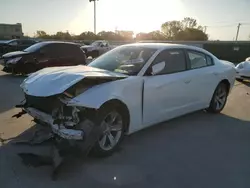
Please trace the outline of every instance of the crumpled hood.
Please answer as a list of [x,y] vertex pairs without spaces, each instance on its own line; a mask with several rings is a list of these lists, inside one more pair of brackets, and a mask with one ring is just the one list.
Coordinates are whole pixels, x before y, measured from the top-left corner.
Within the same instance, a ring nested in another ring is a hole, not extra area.
[[31,74],[28,78],[25,79],[21,85],[21,87],[24,91],[25,93],[29,95],[36,96],[45,97],[62,93],[70,87],[85,78],[90,77],[121,77],[119,78],[127,77],[127,75],[122,74],[91,67],[87,66],[80,65],[76,66],[71,66],[59,67],[45,68],[41,70]]
[[5,58],[9,58],[14,57],[12,58],[24,55],[29,54],[29,52],[19,51],[13,51],[15,52],[10,52],[3,55],[2,57]]

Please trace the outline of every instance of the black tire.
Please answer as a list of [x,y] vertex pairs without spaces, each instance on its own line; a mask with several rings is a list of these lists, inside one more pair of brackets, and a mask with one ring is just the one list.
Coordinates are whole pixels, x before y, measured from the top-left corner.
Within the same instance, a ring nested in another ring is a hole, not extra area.
[[[221,82],[216,88],[214,92],[213,96],[211,100],[210,105],[207,109],[208,112],[215,113],[220,113],[224,108],[226,104],[229,90],[227,85],[225,83]],[[223,91],[224,93],[223,97],[219,97],[222,96]]]
[[237,81],[242,82],[243,80],[244,79],[238,78],[236,78]]
[[[101,107],[97,114],[96,122],[94,123],[98,126],[101,126],[101,124],[108,115],[109,114],[112,112],[116,112],[121,116],[122,120],[121,135],[115,146],[111,148],[108,150],[104,150],[100,145],[99,139],[98,141],[97,141],[91,150],[90,154],[95,157],[104,157],[109,156],[118,148],[122,141],[124,137],[125,130],[128,124],[128,120],[127,116],[124,112],[123,108],[119,105],[111,104],[113,105],[106,105],[103,107]],[[103,137],[105,133],[103,133],[103,134],[100,138],[100,139]]]

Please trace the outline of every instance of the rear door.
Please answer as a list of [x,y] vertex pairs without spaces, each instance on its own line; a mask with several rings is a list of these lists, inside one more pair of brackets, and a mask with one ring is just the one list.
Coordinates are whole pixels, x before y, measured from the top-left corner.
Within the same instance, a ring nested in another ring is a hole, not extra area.
[[77,45],[73,44],[61,43],[63,44],[59,44],[57,48],[58,60],[58,66],[71,66],[80,64],[85,62],[81,62],[79,58],[79,53],[81,53],[82,57],[84,57],[84,53]]
[[215,89],[218,83],[219,70],[216,70],[215,67],[213,58],[209,55],[201,52],[200,51],[190,50],[186,50],[187,57],[188,61],[188,69],[187,74],[190,79],[190,87],[194,88],[187,94],[191,96],[192,96],[193,100],[197,101],[194,103],[197,110],[208,106],[209,104]]
[[50,43],[52,44],[48,44],[40,48],[42,49],[38,50],[36,60],[37,58],[37,63],[39,68],[50,67],[58,66],[59,64],[58,53],[57,46],[58,48],[57,44],[56,44]]

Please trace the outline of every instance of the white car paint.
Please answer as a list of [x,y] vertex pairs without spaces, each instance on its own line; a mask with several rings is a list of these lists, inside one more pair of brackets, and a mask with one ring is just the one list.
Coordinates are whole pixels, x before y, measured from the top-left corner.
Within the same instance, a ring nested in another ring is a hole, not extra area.
[[250,79],[250,58],[247,58],[246,61],[239,63],[236,67],[237,74],[236,77],[238,79]]
[[127,76],[120,73],[117,73],[95,68],[82,65],[77,65],[79,66],[69,66],[59,67],[45,68],[32,74],[27,78],[24,81],[21,85],[21,87],[28,95],[37,96],[45,96],[43,97],[59,94],[63,92],[68,88],[83,79],[87,77],[123,77],[127,77]]
[[[109,82],[93,86],[71,100],[67,102],[67,106],[77,106],[98,109],[106,102],[112,99],[117,99],[124,103],[127,107],[129,111],[130,119],[128,134],[135,132],[144,128],[155,124],[187,113],[206,108],[209,106],[211,99],[216,87],[221,81],[226,79],[230,84],[230,89],[234,86],[236,71],[234,65],[229,62],[221,61],[210,53],[200,48],[190,46],[169,44],[155,44],[137,43],[123,46],[140,45],[144,47],[156,48],[157,50],[145,64],[137,76],[132,76],[126,77],[126,75],[83,66],[79,66],[66,68],[47,68],[31,75],[24,82],[21,86],[26,94],[37,96],[47,96],[64,92],[67,88],[88,76],[103,76],[124,77],[124,79]],[[181,72],[169,74],[153,76],[143,76],[146,70],[161,51],[167,49],[180,49],[178,48],[194,50],[208,55],[214,60],[214,65],[197,69],[189,70]]]
[[[90,45],[87,45],[81,46],[81,49],[85,50],[87,54],[92,52],[93,51],[98,51],[99,56],[100,55],[105,53],[110,50],[114,48],[114,47],[109,45],[108,41],[102,40],[98,40],[100,41],[95,41],[95,42]],[[94,43],[98,43],[98,45],[94,44]]]

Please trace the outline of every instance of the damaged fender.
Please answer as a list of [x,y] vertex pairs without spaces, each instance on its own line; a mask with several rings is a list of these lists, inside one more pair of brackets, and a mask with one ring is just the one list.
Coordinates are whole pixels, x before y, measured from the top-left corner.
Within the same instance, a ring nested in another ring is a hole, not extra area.
[[111,100],[115,99],[120,101],[126,105],[129,111],[130,119],[130,125],[134,125],[128,127],[133,127],[133,129],[129,129],[128,133],[135,132],[139,127],[137,126],[142,124],[142,108],[143,90],[142,92],[143,84],[143,77],[135,77],[131,76],[127,78],[110,82],[109,82],[94,86],[88,89],[68,102],[66,106],[77,106],[90,108],[94,109],[98,109],[105,103]]

